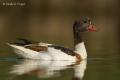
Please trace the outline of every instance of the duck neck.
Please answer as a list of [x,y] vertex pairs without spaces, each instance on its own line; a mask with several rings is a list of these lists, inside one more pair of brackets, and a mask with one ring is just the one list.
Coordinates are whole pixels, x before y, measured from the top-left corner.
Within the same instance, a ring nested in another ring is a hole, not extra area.
[[74,30],[74,38],[75,52],[78,53],[81,57],[82,59],[86,59],[87,58],[87,54],[86,49],[84,43],[82,39],[82,33],[80,32],[75,32]]
[[75,32],[74,30],[74,45],[78,45],[76,44],[83,42],[82,37],[82,33],[80,32]]

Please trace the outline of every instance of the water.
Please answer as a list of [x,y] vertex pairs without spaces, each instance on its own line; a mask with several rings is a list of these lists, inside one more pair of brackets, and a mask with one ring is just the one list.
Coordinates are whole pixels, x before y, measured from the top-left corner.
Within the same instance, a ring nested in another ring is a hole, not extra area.
[[96,56],[96,58],[89,58],[86,60],[82,61],[78,64],[68,61],[47,61],[35,60],[23,59],[16,56],[11,56],[13,57],[0,57],[0,80],[118,80],[120,79],[119,75],[120,73],[119,66],[120,68],[119,58],[104,58]]

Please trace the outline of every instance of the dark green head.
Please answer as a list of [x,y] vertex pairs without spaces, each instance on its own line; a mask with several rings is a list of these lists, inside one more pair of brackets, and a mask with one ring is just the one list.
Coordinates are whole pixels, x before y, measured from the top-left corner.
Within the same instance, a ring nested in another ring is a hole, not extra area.
[[86,17],[81,17],[80,19],[75,21],[73,27],[73,28],[75,32],[79,32],[92,31],[96,31],[96,28],[94,28],[91,22],[90,18]]

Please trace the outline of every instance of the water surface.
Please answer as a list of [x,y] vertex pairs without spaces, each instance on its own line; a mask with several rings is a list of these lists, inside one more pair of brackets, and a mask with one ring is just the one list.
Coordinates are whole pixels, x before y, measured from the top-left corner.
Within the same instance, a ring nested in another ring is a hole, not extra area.
[[95,58],[88,58],[86,62],[86,60],[81,62],[78,64],[72,63],[74,62],[66,61],[46,61],[36,60],[22,59],[16,56],[11,56],[13,57],[0,57],[0,79],[3,80],[57,80],[55,79],[60,80],[118,80],[120,79],[119,75],[120,73],[119,66],[120,68],[119,58],[114,57],[112,58],[104,58],[95,56],[97,57]]

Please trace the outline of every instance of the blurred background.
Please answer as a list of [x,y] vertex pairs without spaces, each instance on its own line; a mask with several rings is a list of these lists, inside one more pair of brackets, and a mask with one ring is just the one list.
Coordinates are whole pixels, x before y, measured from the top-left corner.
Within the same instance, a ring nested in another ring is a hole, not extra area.
[[[62,45],[69,48],[74,48],[73,43],[73,31],[72,29],[74,20],[79,19],[81,15],[82,16],[86,16],[90,17],[95,26],[100,30],[98,32],[88,33],[90,32],[85,32],[83,38],[84,36],[84,41],[87,49],[88,55],[88,61],[90,57],[91,58],[102,58],[102,61],[93,60],[92,62],[88,62],[88,68],[86,72],[85,79],[88,80],[88,79],[95,80],[120,80],[119,76],[120,72],[119,70],[120,64],[119,65],[120,57],[119,49],[120,45],[120,36],[119,38],[120,30],[120,1],[118,0],[0,0],[0,57],[4,57],[4,58],[12,56],[15,56],[15,54],[12,50],[8,45],[5,44],[8,42],[15,42],[17,37],[18,38],[23,38],[38,41],[48,42],[49,43]],[[5,62],[1,61],[0,64],[1,71],[0,78],[2,80],[8,80],[6,76],[8,76],[7,72],[12,63],[13,64],[17,62]],[[68,78],[67,80],[71,80],[70,79],[72,74],[72,70],[68,76],[69,70],[62,73],[65,75],[57,80],[65,80],[67,79],[63,79],[63,77]],[[109,59],[111,60],[113,61],[109,61]],[[31,79],[29,78],[29,80],[33,80]],[[10,61],[11,59],[7,60]],[[13,79],[8,79],[11,80]]]

